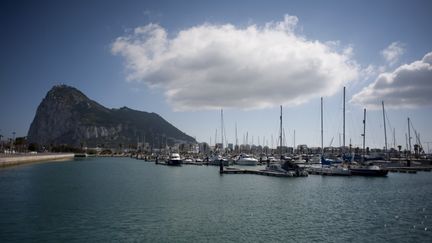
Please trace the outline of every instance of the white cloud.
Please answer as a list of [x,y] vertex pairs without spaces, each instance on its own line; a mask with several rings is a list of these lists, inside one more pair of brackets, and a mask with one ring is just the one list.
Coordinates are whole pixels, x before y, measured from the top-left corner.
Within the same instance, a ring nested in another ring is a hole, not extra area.
[[389,64],[391,66],[395,64],[396,64],[399,59],[400,56],[404,54],[405,50],[404,48],[404,44],[403,44],[399,42],[393,42],[387,47],[383,50],[382,49],[381,54],[383,57]]
[[403,65],[397,68],[392,72],[381,73],[374,82],[353,96],[352,102],[370,107],[375,109],[380,107],[381,100],[385,100],[386,107],[395,108],[414,108],[424,106],[432,106],[432,52],[425,54],[422,60],[415,61],[409,64]]
[[295,105],[303,103],[314,97],[331,96],[340,90],[342,86],[358,77],[358,66],[351,58],[353,48],[349,47],[342,51],[337,51],[331,46],[316,40],[309,40],[294,33],[299,18],[286,14],[282,22],[271,22],[262,26],[250,25],[245,28],[239,28],[231,24],[215,25],[207,23],[183,30],[170,37],[165,29],[157,24],[151,24],[136,28],[133,33],[116,39],[112,47],[113,53],[124,57],[128,73],[128,80],[144,83],[149,86],[161,88],[169,104],[176,110],[217,109],[221,107],[232,107],[248,109],[270,107],[281,104],[286,105]]
[[375,66],[371,64],[370,63],[367,67],[362,69],[361,72],[362,75],[361,76],[365,78],[363,79],[368,79],[374,76],[376,76],[377,72],[377,70],[376,66]]

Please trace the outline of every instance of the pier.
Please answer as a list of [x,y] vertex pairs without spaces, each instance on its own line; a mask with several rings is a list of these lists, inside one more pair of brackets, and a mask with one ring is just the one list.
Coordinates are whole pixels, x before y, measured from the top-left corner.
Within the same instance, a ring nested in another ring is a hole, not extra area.
[[307,168],[308,173],[312,175],[316,175],[331,176],[351,176],[351,172],[349,170],[343,171],[345,170],[333,170],[329,168],[317,168],[309,167],[311,168]]
[[429,172],[432,170],[432,167],[428,166],[422,166],[424,167],[417,166],[415,167],[387,167],[386,169],[390,172],[408,173],[416,173],[420,171],[424,171]]
[[297,173],[293,171],[293,173],[287,173],[271,171],[263,170],[252,170],[246,169],[232,168],[228,167],[221,170],[220,169],[220,174],[249,174],[260,175],[278,177],[304,177],[308,176],[308,174],[303,172]]
[[75,154],[71,153],[60,153],[62,154],[55,153],[51,153],[49,154],[21,154],[5,155],[1,155],[0,158],[0,168],[13,166],[31,163],[45,161],[55,161],[73,159]]

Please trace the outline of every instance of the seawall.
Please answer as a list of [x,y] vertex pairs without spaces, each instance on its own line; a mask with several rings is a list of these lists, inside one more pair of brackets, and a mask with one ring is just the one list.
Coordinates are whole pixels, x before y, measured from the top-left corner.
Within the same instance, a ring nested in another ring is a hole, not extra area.
[[29,154],[7,155],[0,155],[0,168],[19,165],[37,162],[46,161],[51,161],[62,160],[73,159],[75,154],[71,153],[60,153],[56,154],[52,153],[54,154]]

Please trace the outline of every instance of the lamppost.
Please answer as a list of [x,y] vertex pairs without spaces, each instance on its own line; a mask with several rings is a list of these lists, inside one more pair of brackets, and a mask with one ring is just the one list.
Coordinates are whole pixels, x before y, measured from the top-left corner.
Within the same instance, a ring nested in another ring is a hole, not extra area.
[[0,134],[0,153],[3,153],[3,142],[2,141],[3,135]]
[[14,132],[16,131],[12,132],[13,137],[11,143],[11,153],[15,153],[15,151],[13,150],[15,150],[14,146],[15,140],[15,136],[16,132]]

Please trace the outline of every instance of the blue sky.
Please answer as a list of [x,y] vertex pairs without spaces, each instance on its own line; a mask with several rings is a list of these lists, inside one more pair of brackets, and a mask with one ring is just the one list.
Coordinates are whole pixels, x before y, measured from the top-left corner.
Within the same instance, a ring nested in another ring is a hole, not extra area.
[[389,142],[393,143],[393,135],[390,127],[395,129],[396,143],[405,146],[406,120],[410,117],[427,151],[427,142],[432,141],[431,120],[432,91],[431,58],[426,55],[432,51],[431,14],[432,4],[428,1],[159,1],[3,1],[0,5],[1,48],[0,67],[0,134],[9,138],[15,130],[18,136],[25,136],[41,100],[53,85],[63,83],[76,87],[94,100],[112,109],[126,106],[140,110],[158,113],[178,128],[201,141],[214,143],[215,132],[220,126],[220,107],[224,107],[225,128],[229,142],[235,142],[234,126],[237,122],[239,143],[248,134],[249,141],[271,144],[272,134],[275,144],[278,131],[279,104],[284,104],[284,126],[288,145],[292,145],[294,129],[296,133],[296,144],[305,143],[311,146],[320,145],[320,97],[324,95],[324,145],[339,145],[339,135],[342,131],[342,85],[347,86],[347,145],[351,139],[353,146],[360,146],[361,140],[363,107],[368,107],[367,130],[367,146],[384,147],[382,113],[377,107],[383,99],[387,106]]

